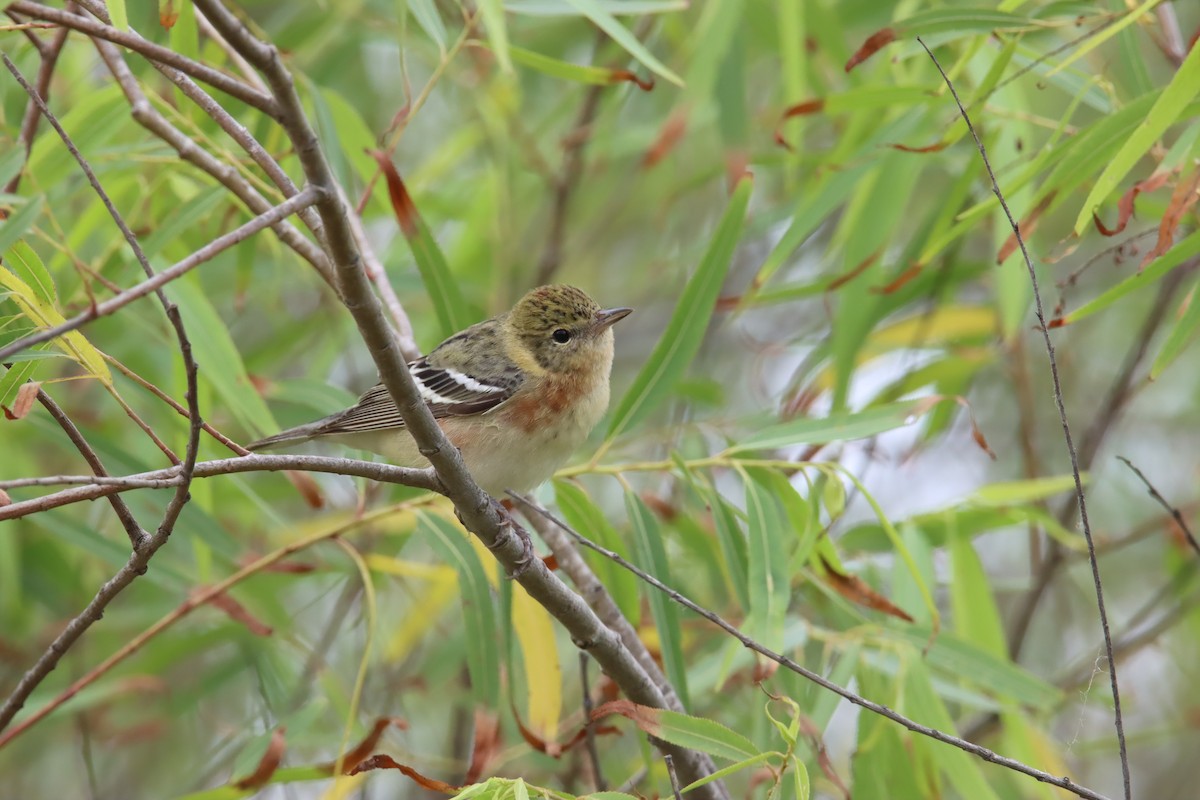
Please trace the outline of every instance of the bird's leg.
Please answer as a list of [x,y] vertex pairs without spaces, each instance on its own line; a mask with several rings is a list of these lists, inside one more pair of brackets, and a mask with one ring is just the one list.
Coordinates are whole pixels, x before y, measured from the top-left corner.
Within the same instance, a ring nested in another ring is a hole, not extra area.
[[[518,524],[511,514],[512,503],[509,499],[499,500],[491,498],[492,503],[500,519],[499,529],[497,535],[492,543],[486,545],[491,552],[495,553],[505,546],[510,536],[516,536],[522,545],[523,552],[521,557],[517,560],[515,570],[507,575],[507,579],[516,579],[525,573],[537,558],[530,535],[522,526]],[[464,522],[456,510],[456,515],[461,523]]]

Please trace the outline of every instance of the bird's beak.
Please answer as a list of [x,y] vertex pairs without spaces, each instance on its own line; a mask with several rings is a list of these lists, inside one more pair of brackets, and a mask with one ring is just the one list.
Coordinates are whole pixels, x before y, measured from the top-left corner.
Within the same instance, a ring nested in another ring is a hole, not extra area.
[[600,334],[617,322],[632,313],[633,309],[622,307],[605,309],[596,312],[595,317],[595,321],[591,327],[592,334]]

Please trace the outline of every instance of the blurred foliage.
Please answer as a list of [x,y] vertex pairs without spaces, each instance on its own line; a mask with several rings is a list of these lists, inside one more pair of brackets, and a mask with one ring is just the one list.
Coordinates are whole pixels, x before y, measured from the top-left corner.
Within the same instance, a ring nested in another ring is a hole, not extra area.
[[[1113,454],[1124,452],[1194,521],[1200,360],[1195,341],[1200,47],[1184,54],[1200,14],[1194,3],[761,0],[371,0],[322,4],[249,1],[243,10],[283,50],[337,174],[364,221],[425,349],[458,325],[502,310],[529,287],[549,279],[582,285],[603,303],[638,308],[619,328],[612,414],[544,496],[571,523],[775,649],[929,726],[976,733],[992,749],[1115,796],[1119,781],[1099,629],[1028,273],[966,127],[917,36],[933,48],[970,113],[1034,259],[1088,486],[1121,666],[1137,795],[1190,798],[1197,736],[1196,557]],[[237,796],[283,725],[284,766],[269,779],[306,796],[412,796],[415,784],[392,770],[309,784],[383,718],[400,717],[374,749],[446,783],[504,775],[473,790],[490,798],[593,790],[583,746],[550,756],[581,729],[579,664],[564,633],[455,524],[447,506],[400,488],[319,476],[324,508],[312,508],[282,475],[250,473],[198,481],[171,542],[30,699],[33,711],[166,615],[260,557],[293,545],[295,555],[248,570],[0,753],[11,796]],[[767,670],[736,643],[590,553],[588,559],[657,655],[695,719],[673,717],[671,735],[707,740],[737,797],[823,797],[888,798],[1053,798],[1053,790],[853,708],[788,672]],[[195,344],[205,419],[239,442],[343,408],[375,375],[349,316],[310,267],[263,233],[168,286]],[[0,80],[0,180],[21,174],[19,192],[3,196],[0,342],[68,317],[139,279],[140,269],[54,133],[43,125],[27,159],[17,137],[27,98],[13,80]],[[0,378],[0,401],[11,410],[21,383],[36,379],[66,408],[114,475],[165,467],[165,455],[131,422],[126,406],[180,452],[187,423],[131,375],[180,400],[184,375],[162,309],[144,299],[60,342],[24,352]],[[72,33],[51,82],[51,103],[160,269],[249,218],[224,190],[138,126],[89,42]],[[0,524],[0,686],[6,690],[126,558],[127,539],[108,505],[95,501]],[[39,408],[0,423],[0,480],[86,470],[57,425]],[[279,195],[209,119],[136,55],[128,57],[159,111],[274,198]],[[647,769],[637,792],[666,793],[666,771],[633,722],[607,720],[597,745],[611,786]],[[109,3],[145,36],[237,73],[182,0],[179,23],[165,31],[152,4]],[[413,247],[400,235],[370,148],[390,151],[428,229]],[[270,119],[217,95],[298,181],[299,168]],[[1049,552],[1062,558],[1020,647],[1007,641]],[[2,47],[28,76],[40,63],[24,32],[5,31]],[[139,520],[161,514],[167,492],[125,493]],[[229,454],[206,435],[201,459]]]

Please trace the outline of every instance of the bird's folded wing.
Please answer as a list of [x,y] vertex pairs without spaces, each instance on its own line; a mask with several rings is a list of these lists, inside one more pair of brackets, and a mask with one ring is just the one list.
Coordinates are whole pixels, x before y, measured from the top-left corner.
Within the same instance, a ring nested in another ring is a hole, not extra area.
[[[509,374],[497,379],[476,378],[452,369],[431,366],[425,358],[408,364],[421,395],[436,418],[482,414],[496,407],[512,396],[520,384],[519,380]],[[405,424],[386,387],[379,383],[364,393],[353,407],[330,418],[322,427],[321,433],[348,433],[402,428]]]

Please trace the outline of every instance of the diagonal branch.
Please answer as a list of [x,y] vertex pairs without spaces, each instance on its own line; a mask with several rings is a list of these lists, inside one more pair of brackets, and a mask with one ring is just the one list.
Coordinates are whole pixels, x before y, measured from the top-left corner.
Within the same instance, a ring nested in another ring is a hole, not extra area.
[[126,305],[160,289],[165,285],[259,231],[272,225],[314,202],[317,192],[307,187],[303,192],[216,239],[170,267],[69,319],[58,325],[43,329],[16,340],[0,348],[0,360],[37,344],[54,339],[95,319],[112,314]]
[[753,651],[862,708],[899,724],[913,732],[953,746],[987,761],[1063,789],[1088,800],[1108,800],[1103,795],[1081,786],[1068,779],[1055,776],[961,738],[919,723],[883,705],[867,699],[825,678],[787,657],[773,651],[743,634],[733,625],[715,613],[704,608],[629,562],[618,554],[591,541],[565,523],[538,506],[531,506],[579,543],[613,561],[649,585],[662,592],[675,602],[696,613],[738,640],[745,647]]
[[1087,510],[1086,498],[1080,473],[1079,459],[1068,421],[1055,352],[1046,322],[1036,273],[1024,239],[1000,189],[983,144],[951,81],[942,68],[937,58],[921,38],[917,37],[947,85],[975,142],[997,198],[1018,243],[1030,277],[1035,304],[1035,313],[1048,357],[1056,405],[1072,469],[1082,531],[1087,545],[1109,670],[1110,683],[1114,706],[1114,718],[1123,777],[1124,798],[1131,799],[1131,781],[1117,673],[1117,666],[1114,659],[1112,640],[1104,598],[1102,582]]
[[[386,387],[423,456],[429,460],[464,526],[481,540],[530,595],[566,627],[577,645],[591,654],[634,702],[664,708],[667,700],[616,635],[601,622],[582,599],[537,560],[522,572],[525,550],[514,522],[479,488],[466,469],[456,448],[449,444],[418,391],[361,263],[343,199],[311,123],[305,114],[291,76],[274,46],[259,39],[218,0],[195,0],[196,5],[236,51],[261,72],[280,106],[280,123],[291,140],[308,182],[322,193],[316,204],[326,232],[325,244],[335,268],[344,303],[354,320]],[[688,783],[710,775],[695,751],[663,744],[664,752],[671,752]],[[706,800],[725,797],[724,786],[715,781],[697,789],[697,796]]]
[[53,22],[66,28],[77,30],[91,37],[108,41],[139,53],[151,61],[166,64],[210,85],[275,118],[278,112],[274,100],[267,95],[218,70],[186,57],[171,49],[149,41],[132,31],[123,31],[81,15],[27,0],[17,0],[8,5],[7,10],[33,18]]
[[[40,403],[51,415],[67,435],[93,471],[95,478],[103,478],[109,475],[98,455],[69,417],[43,389],[39,389],[37,398]],[[108,497],[109,502],[129,537],[133,550],[138,550],[144,545],[149,535],[144,531],[133,515],[131,510],[120,496],[115,494]]]

